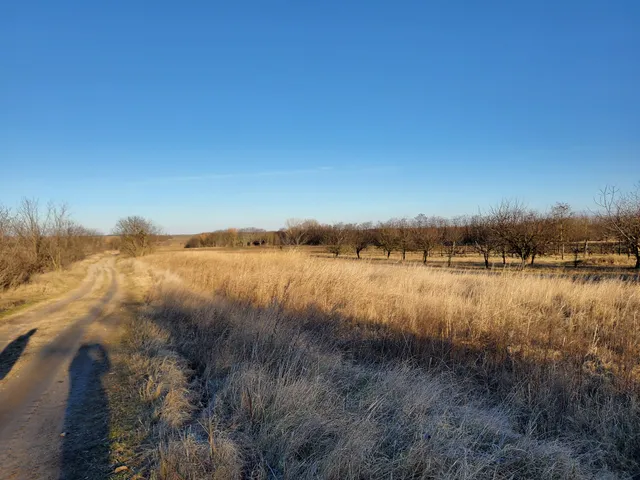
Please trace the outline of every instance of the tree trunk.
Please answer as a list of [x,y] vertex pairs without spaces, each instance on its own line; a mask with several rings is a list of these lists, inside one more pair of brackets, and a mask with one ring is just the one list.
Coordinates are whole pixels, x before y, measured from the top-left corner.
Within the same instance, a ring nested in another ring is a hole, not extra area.
[[456,242],[454,241],[452,245],[450,250],[448,252],[448,259],[447,266],[450,267],[451,267],[452,258],[455,254]]
[[426,264],[427,262],[427,257],[428,253],[425,249],[423,252],[423,264]]
[[404,261],[406,257],[406,251],[404,248],[402,251],[402,260]]
[[491,268],[489,266],[489,254],[485,252],[484,257],[485,268],[487,269]]
[[356,249],[357,260],[358,259],[360,259],[360,249]]
[[387,253],[387,259],[388,259],[390,258],[391,250],[389,250],[385,253]]

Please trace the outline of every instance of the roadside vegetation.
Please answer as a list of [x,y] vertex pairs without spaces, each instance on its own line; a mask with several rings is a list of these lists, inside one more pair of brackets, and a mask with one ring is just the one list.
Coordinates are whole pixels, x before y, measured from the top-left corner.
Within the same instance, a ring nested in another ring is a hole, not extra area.
[[140,256],[153,252],[161,242],[169,238],[162,235],[162,229],[151,221],[138,216],[121,218],[114,229],[114,235],[106,237],[99,233],[82,227],[72,219],[67,206],[50,204],[43,209],[36,200],[24,199],[14,211],[0,205],[0,318],[41,302],[56,298],[78,286],[86,276],[89,266],[100,258],[98,253],[118,249],[123,256]]
[[0,204],[0,291],[12,287],[29,282],[34,275],[49,271],[59,271],[80,260],[107,247],[101,235],[95,231],[87,229],[73,221],[66,206],[50,204],[43,209],[36,200],[24,199],[14,211]]
[[335,262],[295,252],[258,252],[254,253],[178,252],[150,255],[131,264],[132,275],[146,288],[146,306],[136,328],[138,385],[143,398],[154,410],[156,442],[145,447],[148,475],[163,478],[625,478],[640,474],[639,333],[640,292],[635,284],[612,280],[584,283],[560,277],[538,278],[514,272],[483,276],[407,266],[394,268],[368,262]]

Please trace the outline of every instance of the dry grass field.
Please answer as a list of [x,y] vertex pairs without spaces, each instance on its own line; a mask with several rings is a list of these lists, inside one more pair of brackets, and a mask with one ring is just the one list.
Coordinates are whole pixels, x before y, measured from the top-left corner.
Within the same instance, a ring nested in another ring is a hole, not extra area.
[[[601,276],[612,277],[623,276],[627,277],[639,275],[633,268],[634,258],[626,255],[592,253],[587,256],[580,254],[577,268],[575,264],[573,254],[568,253],[562,258],[558,255],[546,255],[536,257],[535,264],[526,266],[524,273],[561,274],[573,276]],[[181,236],[162,244],[158,251],[165,252],[171,251],[204,252],[225,252],[241,254],[260,253],[277,251],[281,252],[293,250],[318,258],[334,259],[335,255],[329,252],[325,246],[285,246],[281,248],[276,246],[228,247],[205,247],[183,250],[184,244]],[[428,258],[426,266],[434,268],[443,268],[467,270],[486,270],[482,256],[472,251],[456,255],[451,258],[451,266],[448,265],[448,259],[444,252],[434,251]],[[410,251],[406,253],[406,258],[403,262],[400,252],[394,252],[388,257],[381,249],[371,246],[361,252],[361,259],[378,264],[395,265],[403,265],[412,264],[423,265],[422,253]],[[507,255],[505,266],[500,256],[492,255],[490,259],[490,270],[522,270],[520,259]],[[339,256],[339,260],[358,260],[353,250],[345,249]]]
[[629,478],[640,473],[640,410],[638,384],[640,377],[640,291],[637,284],[610,280],[590,284],[565,278],[543,278],[510,271],[497,275],[477,275],[411,265],[394,267],[369,261],[352,262],[313,257],[301,252],[165,252],[122,263],[147,295],[131,341],[137,356],[132,370],[144,403],[151,407],[156,421],[146,453],[151,476],[164,479],[231,478]]

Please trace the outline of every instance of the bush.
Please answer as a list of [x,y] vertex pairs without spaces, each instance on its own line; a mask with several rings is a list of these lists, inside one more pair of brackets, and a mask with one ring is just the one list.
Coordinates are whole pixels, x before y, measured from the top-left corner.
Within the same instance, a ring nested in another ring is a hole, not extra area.
[[101,235],[79,225],[71,219],[66,206],[48,205],[46,209],[41,209],[36,200],[24,199],[14,213],[0,205],[0,289],[4,289],[28,282],[33,275],[44,271],[61,269],[76,261],[80,260],[90,254],[104,249],[105,243]]

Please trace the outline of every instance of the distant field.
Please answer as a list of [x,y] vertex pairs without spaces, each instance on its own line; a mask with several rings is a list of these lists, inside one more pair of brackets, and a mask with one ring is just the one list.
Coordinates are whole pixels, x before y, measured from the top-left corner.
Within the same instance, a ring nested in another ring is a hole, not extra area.
[[640,328],[640,291],[635,284],[610,279],[588,284],[561,277],[537,277],[511,270],[489,276],[422,267],[417,261],[392,268],[367,251],[368,262],[327,259],[321,248],[305,248],[298,252],[258,249],[164,252],[130,263],[138,282],[148,290],[149,309],[136,325],[140,355],[158,359],[146,362],[147,377],[163,384],[165,399],[156,413],[167,425],[155,453],[160,471],[176,473],[175,478],[435,478],[613,478],[640,475]]
[[186,243],[192,235],[172,235],[169,239],[165,240],[161,243],[160,248],[164,250],[183,249]]

